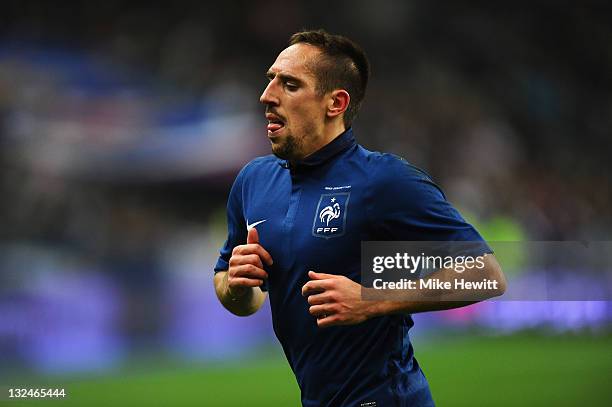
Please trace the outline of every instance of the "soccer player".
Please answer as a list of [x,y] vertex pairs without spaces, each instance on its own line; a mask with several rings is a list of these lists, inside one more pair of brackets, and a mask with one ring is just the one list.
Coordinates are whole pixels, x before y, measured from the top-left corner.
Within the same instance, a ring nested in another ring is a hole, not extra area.
[[[360,279],[360,242],[373,240],[440,241],[482,241],[481,237],[457,212],[427,175],[396,156],[368,151],[356,143],[351,126],[364,97],[369,75],[369,63],[363,50],[349,39],[319,30],[295,33],[267,72],[268,84],[260,98],[268,121],[267,134],[274,154],[254,159],[241,170],[232,187],[227,203],[228,235],[215,268],[215,288],[220,302],[233,314],[244,316],[257,312],[269,292],[274,330],[300,386],[302,406],[431,406],[433,402],[427,382],[414,356],[408,333],[413,324],[410,313],[444,309],[467,305],[450,297],[434,302],[425,298],[412,301],[366,301],[362,299]],[[500,282],[500,288],[490,296],[504,292],[503,276],[493,254],[485,257],[485,275]],[[441,277],[454,270],[440,270]]]

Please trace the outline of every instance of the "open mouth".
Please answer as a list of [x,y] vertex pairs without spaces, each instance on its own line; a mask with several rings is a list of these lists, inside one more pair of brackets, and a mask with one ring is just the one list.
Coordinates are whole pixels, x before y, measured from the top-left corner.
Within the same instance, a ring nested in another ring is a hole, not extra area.
[[268,120],[267,130],[269,135],[271,135],[275,133],[283,128],[285,124],[283,120],[281,120],[278,116],[270,114],[267,114],[266,117]]

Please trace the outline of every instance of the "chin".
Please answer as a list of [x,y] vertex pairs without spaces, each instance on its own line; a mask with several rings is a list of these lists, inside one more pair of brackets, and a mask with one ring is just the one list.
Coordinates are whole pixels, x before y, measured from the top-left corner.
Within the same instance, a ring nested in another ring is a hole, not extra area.
[[289,160],[299,159],[299,154],[296,155],[295,146],[290,143],[279,143],[272,146],[272,153],[280,159]]
[[289,160],[290,158],[286,152],[281,148],[276,148],[272,147],[272,153],[277,157],[284,160]]

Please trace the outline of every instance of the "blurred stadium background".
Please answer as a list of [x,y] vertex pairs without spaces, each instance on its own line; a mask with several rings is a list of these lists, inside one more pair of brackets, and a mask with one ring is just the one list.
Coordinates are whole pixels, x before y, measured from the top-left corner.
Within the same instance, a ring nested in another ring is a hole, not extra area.
[[[612,132],[612,16],[605,2],[583,2],[566,5],[548,2],[482,2],[470,6],[453,2],[401,1],[279,1],[173,2],[160,6],[108,1],[98,2],[5,1],[0,20],[0,386],[66,388],[69,405],[124,405],[289,406],[299,404],[298,388],[272,333],[268,309],[246,319],[230,316],[217,302],[212,285],[212,268],[225,235],[225,200],[234,175],[252,157],[269,153],[265,124],[258,98],[265,85],[264,73],[292,33],[303,27],[322,28],[354,38],[366,48],[373,66],[371,85],[355,129],[359,142],[369,148],[397,153],[431,173],[450,199],[491,241],[612,240],[611,140]],[[416,316],[413,331],[416,353],[431,383],[436,400],[441,406],[508,405],[612,405],[609,376],[612,371],[612,303],[604,301],[486,302],[463,309]],[[0,404],[28,404],[0,396]]]

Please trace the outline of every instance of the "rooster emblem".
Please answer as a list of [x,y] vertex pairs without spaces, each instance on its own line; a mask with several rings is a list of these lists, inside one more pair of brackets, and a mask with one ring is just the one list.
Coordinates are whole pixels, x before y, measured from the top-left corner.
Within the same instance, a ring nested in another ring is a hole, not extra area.
[[329,222],[334,219],[336,219],[340,217],[340,205],[336,202],[331,206],[327,206],[320,211],[319,217],[321,221],[326,223],[326,226],[329,226]]

